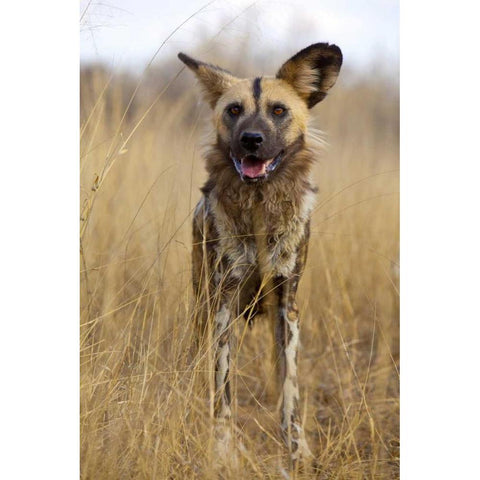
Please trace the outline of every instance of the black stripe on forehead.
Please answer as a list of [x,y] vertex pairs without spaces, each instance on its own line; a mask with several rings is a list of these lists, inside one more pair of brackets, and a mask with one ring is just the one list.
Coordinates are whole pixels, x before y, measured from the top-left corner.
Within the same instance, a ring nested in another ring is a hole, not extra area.
[[253,95],[255,100],[258,101],[259,97],[260,99],[261,91],[261,77],[256,77],[253,82]]

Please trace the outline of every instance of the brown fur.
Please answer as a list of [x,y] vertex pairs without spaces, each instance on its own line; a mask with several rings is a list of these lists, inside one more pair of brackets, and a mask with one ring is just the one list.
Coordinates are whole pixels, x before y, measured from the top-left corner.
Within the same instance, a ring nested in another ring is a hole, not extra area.
[[298,312],[295,301],[297,286],[305,265],[309,236],[310,213],[313,207],[315,190],[309,175],[314,156],[305,139],[309,109],[324,98],[329,88],[335,83],[342,61],[340,49],[334,45],[315,44],[299,52],[281,67],[276,78],[240,79],[217,67],[197,61],[183,54],[178,57],[195,72],[205,91],[206,98],[212,107],[218,139],[206,156],[208,180],[202,190],[203,194],[195,212],[193,226],[193,282],[195,293],[207,312],[213,312],[213,318],[208,319],[206,314],[199,319],[200,336],[206,331],[207,319],[213,323],[215,350],[215,415],[219,421],[218,446],[220,455],[227,449],[229,436],[225,431],[225,420],[230,418],[229,362],[232,324],[241,314],[250,320],[259,312],[266,312],[274,330],[282,406],[282,433],[293,461],[310,456],[300,420],[296,359],[299,339]]

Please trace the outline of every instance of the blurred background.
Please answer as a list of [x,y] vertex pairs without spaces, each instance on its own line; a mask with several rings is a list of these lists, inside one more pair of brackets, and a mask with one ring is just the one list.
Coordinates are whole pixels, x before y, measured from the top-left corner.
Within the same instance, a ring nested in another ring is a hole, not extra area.
[[[315,473],[304,472],[304,478],[398,478],[399,413],[399,158],[398,1],[316,1],[285,2],[263,1],[162,2],[144,1],[81,2],[80,140],[81,212],[81,478],[210,478],[211,440],[208,381],[210,351],[200,358],[192,358],[190,320],[196,308],[190,285],[191,218],[205,178],[202,153],[212,136],[209,107],[203,104],[195,79],[175,57],[179,50],[225,68],[240,76],[273,75],[285,60],[311,43],[325,41],[339,45],[345,56],[339,80],[326,99],[312,110],[312,127],[322,131],[328,146],[319,149],[313,175],[319,187],[307,267],[299,288],[302,348],[299,355],[299,377],[306,432],[317,461]],[[276,398],[272,384],[271,340],[268,326],[259,321],[247,332],[239,321],[234,376],[236,426],[245,446],[240,463],[245,478],[283,478],[278,465],[282,454],[276,424]],[[238,478],[238,472],[225,472],[226,478]]]
[[246,62],[271,58],[273,52],[295,51],[317,41],[327,41],[341,45],[348,69],[365,69],[382,63],[395,76],[398,72],[399,50],[399,23],[398,0],[324,0],[276,1],[268,0],[250,1],[246,0],[220,1],[185,0],[181,2],[145,0],[113,0],[109,2],[98,2],[82,0],[80,4],[81,20],[81,59],[83,63],[103,61],[110,66],[125,67],[141,71],[152,58],[158,47],[175,31],[162,48],[162,59],[168,58],[183,50],[206,53],[212,48],[223,49],[227,54],[237,50],[245,41],[255,44],[258,48],[242,51]]

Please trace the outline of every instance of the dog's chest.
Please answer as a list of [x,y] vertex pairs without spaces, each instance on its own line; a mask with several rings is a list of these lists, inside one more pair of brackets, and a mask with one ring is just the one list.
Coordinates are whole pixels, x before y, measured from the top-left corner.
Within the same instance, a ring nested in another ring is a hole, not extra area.
[[301,196],[292,199],[287,195],[277,195],[273,199],[243,198],[222,198],[214,197],[210,200],[212,204],[216,227],[219,234],[218,253],[222,258],[227,258],[235,276],[242,276],[245,270],[253,265],[257,266],[262,274],[270,272],[276,275],[289,276],[294,269],[298,247],[304,236],[305,226],[308,221],[314,202],[314,193],[306,192]]

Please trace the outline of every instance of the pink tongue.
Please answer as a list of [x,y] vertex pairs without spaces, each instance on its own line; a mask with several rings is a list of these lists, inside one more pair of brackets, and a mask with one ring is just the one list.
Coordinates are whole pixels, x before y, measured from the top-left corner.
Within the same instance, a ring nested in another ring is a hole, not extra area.
[[266,167],[266,163],[256,160],[252,160],[247,158],[242,161],[241,165],[242,169],[242,173],[246,176],[250,178],[255,178],[265,174]]

